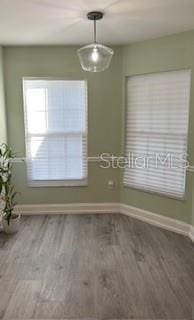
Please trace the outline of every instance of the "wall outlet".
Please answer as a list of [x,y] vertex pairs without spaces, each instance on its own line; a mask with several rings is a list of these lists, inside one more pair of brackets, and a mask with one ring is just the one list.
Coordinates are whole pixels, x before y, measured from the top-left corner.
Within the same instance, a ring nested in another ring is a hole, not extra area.
[[108,185],[108,189],[114,189],[115,188],[115,184],[114,180],[108,180],[107,187]]

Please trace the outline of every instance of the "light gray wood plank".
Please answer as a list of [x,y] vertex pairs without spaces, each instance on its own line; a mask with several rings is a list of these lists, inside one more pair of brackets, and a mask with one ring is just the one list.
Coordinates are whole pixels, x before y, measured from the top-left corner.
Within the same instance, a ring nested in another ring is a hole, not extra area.
[[19,282],[15,290],[14,290],[3,319],[10,319],[14,318],[18,319],[33,318],[34,313],[36,304],[39,297],[39,293],[40,289],[41,286],[39,281],[31,281],[27,280],[29,281],[19,281]]
[[103,214],[93,215],[88,214],[84,215],[66,215],[23,217],[20,232],[10,237],[0,232],[0,319],[24,319],[28,320],[41,319],[101,320],[106,319],[112,320],[147,319],[178,319],[191,320],[193,316],[194,296],[194,257],[193,253],[194,245],[184,237],[149,225],[126,216]]

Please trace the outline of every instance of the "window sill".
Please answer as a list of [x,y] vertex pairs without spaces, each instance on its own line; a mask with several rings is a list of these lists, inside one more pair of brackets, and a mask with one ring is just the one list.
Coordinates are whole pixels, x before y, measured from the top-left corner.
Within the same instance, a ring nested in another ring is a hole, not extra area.
[[86,179],[82,180],[67,180],[59,181],[61,180],[55,181],[28,181],[28,187],[75,187],[88,186],[88,180]]

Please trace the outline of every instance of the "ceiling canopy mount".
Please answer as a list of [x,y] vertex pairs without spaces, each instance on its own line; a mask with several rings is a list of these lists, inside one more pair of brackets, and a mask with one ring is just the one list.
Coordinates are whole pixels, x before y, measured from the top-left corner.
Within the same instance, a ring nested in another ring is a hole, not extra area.
[[93,12],[88,12],[87,16],[89,20],[94,20],[92,21],[97,20],[98,20],[102,19],[104,14],[102,12],[98,11],[91,11]]

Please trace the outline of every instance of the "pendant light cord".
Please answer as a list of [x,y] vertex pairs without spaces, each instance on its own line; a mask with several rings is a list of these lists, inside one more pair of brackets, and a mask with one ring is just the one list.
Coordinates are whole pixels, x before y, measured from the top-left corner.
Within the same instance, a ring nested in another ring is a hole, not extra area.
[[94,19],[94,43],[96,43],[96,19]]

